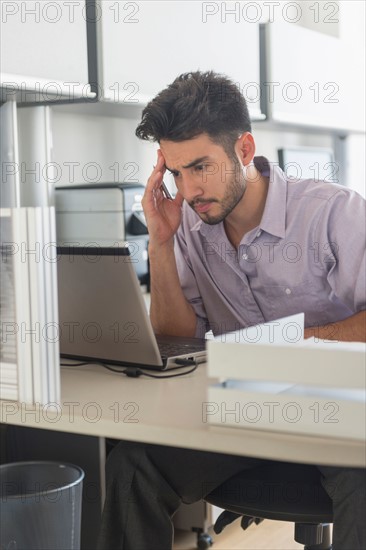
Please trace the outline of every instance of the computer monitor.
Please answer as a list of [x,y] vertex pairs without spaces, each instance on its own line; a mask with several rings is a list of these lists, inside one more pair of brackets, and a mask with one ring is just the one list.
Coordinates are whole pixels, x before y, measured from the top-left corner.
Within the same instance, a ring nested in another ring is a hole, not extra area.
[[323,180],[334,183],[340,183],[339,178],[339,167],[334,158],[333,150],[329,148],[315,147],[289,147],[289,148],[278,149],[279,164],[288,177],[293,177],[296,179],[306,179]]

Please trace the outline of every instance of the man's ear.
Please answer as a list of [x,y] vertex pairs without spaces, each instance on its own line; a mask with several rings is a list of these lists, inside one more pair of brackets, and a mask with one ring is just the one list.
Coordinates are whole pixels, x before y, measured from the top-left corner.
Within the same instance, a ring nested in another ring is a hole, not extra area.
[[253,135],[249,132],[245,132],[240,136],[236,142],[235,147],[235,151],[241,163],[245,166],[251,163],[254,157],[256,148],[254,139]]

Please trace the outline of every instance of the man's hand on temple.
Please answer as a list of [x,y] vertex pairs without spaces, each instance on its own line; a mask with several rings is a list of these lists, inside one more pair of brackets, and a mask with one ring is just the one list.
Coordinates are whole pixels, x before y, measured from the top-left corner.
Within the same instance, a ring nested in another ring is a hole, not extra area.
[[157,163],[148,181],[142,203],[148,227],[150,239],[150,246],[159,247],[172,243],[174,235],[178,229],[181,222],[181,210],[183,198],[179,191],[173,200],[169,199],[165,196],[162,188],[163,176],[166,170],[165,165],[165,159],[159,149]]

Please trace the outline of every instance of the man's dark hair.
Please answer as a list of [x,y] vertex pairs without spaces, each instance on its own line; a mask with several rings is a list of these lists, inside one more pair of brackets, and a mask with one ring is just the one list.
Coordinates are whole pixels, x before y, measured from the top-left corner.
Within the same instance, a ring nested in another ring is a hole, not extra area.
[[182,74],[176,78],[172,84],[158,94],[143,110],[142,119],[136,130],[136,136],[141,139],[157,142],[168,140],[176,142],[191,139],[201,134],[206,133],[216,143],[221,145],[231,157],[234,145],[239,135],[245,132],[251,132],[251,124],[246,102],[237,85],[225,76],[212,71],[206,72],[197,71]]

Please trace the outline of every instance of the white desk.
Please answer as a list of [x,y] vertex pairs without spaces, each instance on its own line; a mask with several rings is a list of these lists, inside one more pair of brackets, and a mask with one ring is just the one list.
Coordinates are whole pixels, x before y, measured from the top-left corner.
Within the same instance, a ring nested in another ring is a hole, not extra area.
[[365,443],[356,441],[267,432],[260,430],[209,426],[202,418],[202,405],[207,402],[206,389],[208,382],[205,365],[200,365],[196,371],[185,377],[159,380],[147,378],[134,379],[113,373],[97,366],[89,366],[73,368],[63,368],[61,373],[63,410],[55,414],[49,408],[44,411],[14,402],[2,401],[0,421],[9,424],[96,436],[138,441],[203,450],[296,462],[361,467],[366,467]]

